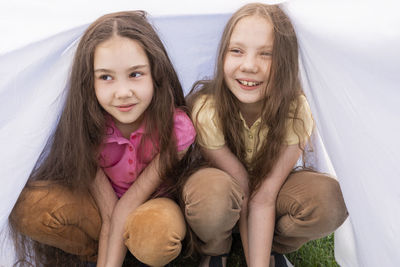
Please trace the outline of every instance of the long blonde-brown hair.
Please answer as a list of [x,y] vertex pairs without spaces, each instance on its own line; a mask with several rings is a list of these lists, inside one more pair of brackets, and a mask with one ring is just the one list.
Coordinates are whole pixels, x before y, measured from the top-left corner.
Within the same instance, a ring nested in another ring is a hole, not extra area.
[[[249,191],[253,193],[258,189],[265,177],[269,174],[281,153],[287,131],[286,124],[287,119],[302,120],[297,117],[299,105],[294,105],[297,107],[294,114],[289,115],[289,110],[303,93],[299,79],[298,46],[296,35],[290,20],[278,5],[270,5],[258,3],[253,3],[244,6],[234,13],[225,26],[219,47],[215,74],[214,79],[198,81],[194,86],[188,100],[191,104],[198,96],[206,94],[214,98],[219,122],[225,138],[226,144],[229,148],[247,168],[249,175]],[[246,162],[246,155],[244,137],[242,133],[243,122],[240,117],[239,101],[230,91],[224,79],[224,63],[233,29],[241,19],[250,16],[258,16],[264,18],[272,23],[274,30],[274,39],[272,57],[271,70],[264,97],[262,101],[261,122],[262,127],[268,127],[267,141],[263,142],[250,163]],[[301,140],[301,132],[306,131],[302,122],[302,129],[296,126],[295,132]],[[300,148],[304,151],[301,141]]]

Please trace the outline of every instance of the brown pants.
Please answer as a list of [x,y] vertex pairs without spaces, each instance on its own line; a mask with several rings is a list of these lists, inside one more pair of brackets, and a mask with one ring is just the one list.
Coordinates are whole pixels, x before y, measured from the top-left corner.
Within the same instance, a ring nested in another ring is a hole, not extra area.
[[[24,234],[41,243],[59,248],[68,253],[81,256],[82,259],[92,260],[96,259],[98,240],[101,227],[101,219],[99,211],[90,193],[84,194],[75,194],[61,186],[41,181],[33,183],[34,187],[24,188],[10,216],[11,220],[15,222],[19,231]],[[174,201],[168,198],[155,198],[144,203],[129,215],[125,223],[124,241],[126,246],[137,259],[151,266],[163,266],[177,257],[181,250],[181,242],[185,236],[186,230],[184,218],[180,208]]]
[[[338,182],[334,179],[323,174],[305,171],[290,174],[278,194],[276,204],[276,222],[273,243],[273,250],[280,253],[287,253],[297,250],[306,242],[326,236],[336,230],[347,218],[347,211]],[[210,168],[201,170],[190,177],[184,188],[185,214],[186,219],[193,230],[203,243],[200,247],[203,253],[209,255],[218,255],[228,253],[232,242],[231,237],[232,230],[239,218],[240,209],[243,193],[237,183],[227,174],[219,170]]]
[[[39,242],[59,248],[69,253],[89,257],[97,254],[97,244],[101,223],[99,212],[90,194],[76,195],[59,186],[46,186],[45,182],[38,182],[43,186],[24,189],[11,215],[11,219],[17,222],[18,229],[24,234]],[[332,232],[344,222],[347,212],[338,183],[333,179],[321,174],[309,172],[300,172],[289,175],[278,196],[275,233],[272,250],[282,253],[294,251],[307,241],[322,237]],[[237,183],[225,172],[211,168],[199,170],[189,178],[183,190],[183,198],[185,205],[184,215],[192,229],[201,241],[200,247],[203,253],[209,255],[217,255],[229,252],[232,240],[231,238],[232,230],[238,221],[243,194]],[[125,244],[134,256],[146,264],[153,266],[163,266],[178,256],[181,250],[181,244],[186,232],[183,216],[177,204],[166,198],[156,198],[148,201],[139,207],[126,219],[124,236]]]

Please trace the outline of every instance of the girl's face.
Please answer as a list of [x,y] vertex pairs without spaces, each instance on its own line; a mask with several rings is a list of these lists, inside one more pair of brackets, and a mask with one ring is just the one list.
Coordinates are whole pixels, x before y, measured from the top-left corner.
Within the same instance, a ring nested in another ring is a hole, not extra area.
[[261,105],[261,100],[263,99],[270,72],[274,39],[274,33],[272,23],[266,19],[255,15],[242,18],[237,23],[233,30],[228,47],[224,63],[224,79],[229,89],[242,104],[257,104]]
[[110,39],[98,45],[95,50],[94,57],[94,74],[95,78],[94,87],[98,102],[113,118],[116,125],[123,133],[127,135],[139,128],[143,118],[144,113],[152,100],[154,90],[149,61],[145,52],[141,45],[136,41],[128,38],[115,36]]

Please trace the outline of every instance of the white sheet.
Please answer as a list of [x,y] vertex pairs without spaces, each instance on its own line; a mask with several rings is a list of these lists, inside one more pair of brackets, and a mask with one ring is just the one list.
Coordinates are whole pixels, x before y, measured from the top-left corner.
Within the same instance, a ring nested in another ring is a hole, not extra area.
[[[368,1],[355,1],[350,3],[340,0],[321,3],[315,1],[300,0],[291,2],[285,6],[295,25],[300,44],[303,84],[313,112],[321,140],[316,136],[316,163],[319,169],[337,174],[351,218],[336,234],[336,258],[341,266],[400,266],[400,192],[399,188],[400,108],[399,78],[400,62],[400,20],[397,14],[399,5],[392,1],[378,4]],[[49,134],[53,128],[63,102],[63,93],[77,39],[86,26],[84,25],[50,37],[46,40],[31,44],[19,50],[5,53],[0,58],[0,148],[0,176],[4,180],[0,189],[0,229],[5,229],[7,218]],[[213,73],[216,49],[222,29],[229,15],[210,15],[170,16],[154,16],[154,23],[166,45],[186,92],[195,80]],[[8,242],[0,248],[0,266],[11,266],[12,248]],[[237,7],[227,5],[227,12],[231,12]]]
[[[399,5],[391,1],[377,3],[367,2],[332,1],[328,3],[320,1],[296,1],[288,6],[290,16],[295,23],[301,50],[301,57],[304,69],[303,74],[306,92],[316,119],[318,128],[339,180],[350,215],[354,236],[356,259],[345,258],[346,253],[353,249],[337,250],[337,260],[344,266],[372,266],[400,266],[400,186],[400,138],[400,85],[400,19],[397,12]],[[350,242],[353,237],[348,235],[342,237]]]

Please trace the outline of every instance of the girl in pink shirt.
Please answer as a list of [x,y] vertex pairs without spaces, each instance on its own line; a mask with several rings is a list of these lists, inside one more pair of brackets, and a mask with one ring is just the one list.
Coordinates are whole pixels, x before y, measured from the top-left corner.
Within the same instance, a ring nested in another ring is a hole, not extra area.
[[[170,198],[175,190],[180,171],[178,167],[180,160],[195,139],[195,132],[190,119],[184,110],[185,102],[180,83],[164,47],[156,33],[146,19],[144,11],[115,13],[103,16],[90,25],[80,40],[73,63],[68,94],[64,108],[55,131],[17,202],[10,217],[10,223],[18,237],[20,258],[28,258],[37,266],[75,266],[76,262],[97,260],[97,266],[121,266],[128,248],[140,261],[153,266],[162,266],[174,259],[180,253],[182,240],[186,231],[184,217],[178,205]],[[31,239],[35,253],[24,251],[26,242]]]

